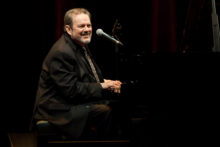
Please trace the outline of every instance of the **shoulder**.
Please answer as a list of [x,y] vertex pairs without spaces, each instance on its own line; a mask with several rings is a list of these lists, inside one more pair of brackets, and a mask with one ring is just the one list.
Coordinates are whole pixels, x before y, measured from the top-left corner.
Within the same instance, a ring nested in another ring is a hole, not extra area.
[[49,51],[46,57],[45,62],[50,63],[52,61],[63,61],[67,60],[69,61],[76,60],[78,55],[78,51],[77,46],[72,42],[70,37],[63,35],[53,44],[53,45]]
[[49,54],[51,54],[55,56],[56,55],[60,55],[58,56],[63,55],[72,56],[73,53],[74,55],[76,51],[76,47],[72,42],[71,44],[71,40],[68,38],[67,38],[63,35],[62,35],[59,40],[56,41],[52,47],[49,52]]

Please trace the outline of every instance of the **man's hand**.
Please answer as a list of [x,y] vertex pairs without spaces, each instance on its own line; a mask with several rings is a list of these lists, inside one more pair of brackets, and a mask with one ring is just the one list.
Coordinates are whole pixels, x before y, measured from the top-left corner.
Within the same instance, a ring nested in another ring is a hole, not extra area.
[[104,82],[102,83],[100,83],[103,89],[107,89],[115,93],[120,93],[121,84],[122,84],[120,81],[116,80],[112,80],[104,79]]

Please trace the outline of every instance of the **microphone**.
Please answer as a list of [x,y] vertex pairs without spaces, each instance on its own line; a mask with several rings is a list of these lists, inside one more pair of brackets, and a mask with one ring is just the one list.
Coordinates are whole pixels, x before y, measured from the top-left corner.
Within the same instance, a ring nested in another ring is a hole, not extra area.
[[122,46],[124,45],[118,40],[117,40],[104,32],[103,31],[102,29],[97,29],[96,32],[97,35],[105,38],[115,43],[116,44],[118,44]]

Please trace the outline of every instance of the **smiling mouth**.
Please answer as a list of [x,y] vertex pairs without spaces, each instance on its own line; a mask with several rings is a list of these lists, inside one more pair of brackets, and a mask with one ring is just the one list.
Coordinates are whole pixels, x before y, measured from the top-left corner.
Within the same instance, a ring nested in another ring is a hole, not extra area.
[[84,35],[81,37],[86,38],[90,38],[90,35]]

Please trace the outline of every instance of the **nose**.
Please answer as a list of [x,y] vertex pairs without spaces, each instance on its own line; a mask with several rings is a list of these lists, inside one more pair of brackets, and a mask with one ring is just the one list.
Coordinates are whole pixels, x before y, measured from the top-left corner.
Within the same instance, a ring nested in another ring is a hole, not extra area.
[[85,26],[84,29],[84,31],[89,31],[89,27]]

